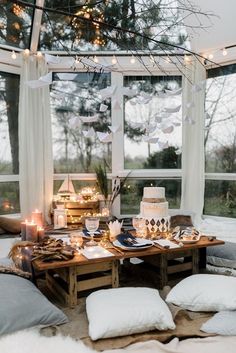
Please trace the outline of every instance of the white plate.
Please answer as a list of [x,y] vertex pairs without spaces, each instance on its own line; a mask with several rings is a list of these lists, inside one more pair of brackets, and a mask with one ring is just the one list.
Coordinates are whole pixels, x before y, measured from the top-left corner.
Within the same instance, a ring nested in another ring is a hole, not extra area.
[[153,242],[149,240],[143,239],[138,239],[140,238],[136,239],[140,244],[143,243],[147,245],[137,247],[133,246],[134,247],[127,247],[123,245],[117,240],[116,239],[113,243],[113,245],[122,249],[125,250],[133,251],[140,250],[144,249],[149,248],[153,245]]

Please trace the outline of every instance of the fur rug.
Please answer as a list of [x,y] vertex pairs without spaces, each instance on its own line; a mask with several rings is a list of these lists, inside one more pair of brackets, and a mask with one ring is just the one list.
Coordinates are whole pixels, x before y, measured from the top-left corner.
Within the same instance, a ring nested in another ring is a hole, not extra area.
[[[8,335],[0,337],[0,353],[49,353],[53,352],[60,353],[94,353],[97,352],[87,347],[80,341],[76,341],[68,337],[59,336],[49,337],[41,336],[36,328],[28,330],[21,331]],[[167,344],[163,344],[157,341],[151,341],[138,343],[131,345],[124,349],[104,351],[104,353],[190,353],[220,353],[224,352],[231,353],[236,353],[236,337],[226,337],[216,336],[214,337],[191,339],[180,341],[176,338],[172,339],[172,341]]]

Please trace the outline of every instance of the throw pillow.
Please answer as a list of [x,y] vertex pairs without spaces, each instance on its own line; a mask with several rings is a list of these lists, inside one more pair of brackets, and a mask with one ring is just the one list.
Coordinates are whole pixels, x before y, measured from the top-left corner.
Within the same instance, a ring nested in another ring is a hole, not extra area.
[[211,264],[212,265],[222,267],[227,267],[236,269],[236,243],[229,242],[225,242],[225,244],[220,246],[216,246],[208,247],[207,250],[207,262]]
[[21,220],[19,219],[12,218],[1,216],[0,217],[0,228],[4,230],[6,232],[13,234],[20,234],[21,230]]
[[89,334],[92,340],[97,340],[103,338],[114,337],[149,331],[156,329],[161,330],[174,329],[175,327],[170,310],[164,301],[160,297],[158,290],[149,288],[114,288],[112,289],[100,290],[93,293],[88,296],[86,302],[86,307],[89,324]]
[[191,311],[207,311],[236,310],[236,278],[222,275],[202,274],[198,274],[187,277],[174,287],[167,296],[166,302],[174,304]]
[[68,320],[64,313],[48,301],[46,297],[37,289],[33,283],[26,279],[10,274],[0,274],[0,335],[5,334],[39,325],[42,326],[59,325],[68,322]]
[[171,216],[170,220],[170,224],[171,228],[176,228],[174,227],[180,226],[181,229],[188,227],[192,227],[193,225],[193,223],[190,215],[174,215],[176,216]]
[[213,333],[226,336],[235,336],[236,334],[236,311],[222,311],[218,313],[217,313],[210,319],[205,323],[202,325],[201,330],[207,333]]

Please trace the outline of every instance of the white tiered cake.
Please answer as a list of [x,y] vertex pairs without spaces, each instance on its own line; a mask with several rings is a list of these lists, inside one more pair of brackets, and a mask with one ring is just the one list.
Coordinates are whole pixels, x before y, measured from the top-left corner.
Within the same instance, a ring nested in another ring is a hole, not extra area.
[[148,228],[151,232],[166,232],[169,230],[170,218],[168,215],[168,203],[165,197],[165,187],[144,187],[143,193],[143,197],[140,206],[140,216],[145,219],[146,219],[146,223]]

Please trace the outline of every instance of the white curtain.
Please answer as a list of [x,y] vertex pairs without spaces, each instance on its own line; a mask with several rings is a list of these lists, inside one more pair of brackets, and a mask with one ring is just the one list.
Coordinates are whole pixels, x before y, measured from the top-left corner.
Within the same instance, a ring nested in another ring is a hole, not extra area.
[[185,74],[183,81],[183,137],[182,160],[182,186],[181,209],[185,210],[189,210],[195,213],[195,220],[197,223],[200,219],[203,211],[204,201],[204,187],[205,183],[204,178],[205,161],[204,152],[204,127],[205,111],[204,107],[205,103],[205,87],[206,71],[204,66],[197,59],[193,59],[186,65]]
[[20,198],[21,214],[23,218],[29,218],[32,211],[36,209],[42,211],[46,222],[50,223],[50,219],[49,214],[53,191],[53,168],[52,145],[50,107],[49,86],[41,88],[33,89],[28,86],[26,82],[32,80],[36,80],[47,73],[47,67],[43,57],[31,56],[22,56],[22,67],[20,89],[19,120],[19,149],[20,179]]

